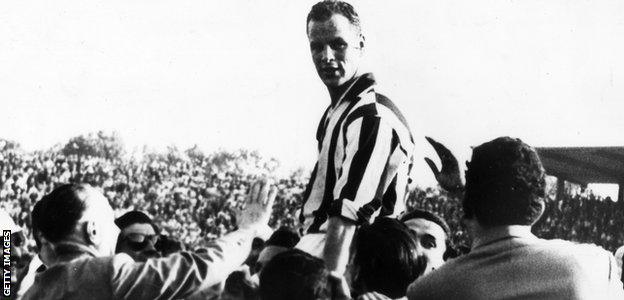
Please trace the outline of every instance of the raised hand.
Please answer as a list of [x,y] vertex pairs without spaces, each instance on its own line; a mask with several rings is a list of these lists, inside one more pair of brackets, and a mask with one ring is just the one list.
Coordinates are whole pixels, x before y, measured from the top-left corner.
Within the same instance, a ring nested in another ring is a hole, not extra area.
[[461,180],[458,162],[454,155],[451,152],[451,151],[442,144],[429,137],[426,137],[427,141],[431,144],[441,160],[442,166],[441,170],[439,170],[434,162],[430,158],[426,157],[425,160],[431,169],[437,181],[442,188],[452,193],[458,193],[463,191],[463,184]]
[[242,209],[238,209],[235,211],[239,229],[240,228],[250,228],[260,226],[266,226],[271,215],[272,209],[277,193],[277,188],[273,185],[272,181],[266,178],[262,178],[254,183],[251,188],[243,205]]

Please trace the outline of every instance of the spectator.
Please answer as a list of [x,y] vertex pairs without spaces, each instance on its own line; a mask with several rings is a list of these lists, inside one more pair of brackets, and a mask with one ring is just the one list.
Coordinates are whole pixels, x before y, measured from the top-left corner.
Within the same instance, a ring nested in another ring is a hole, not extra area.
[[56,260],[52,246],[41,234],[40,226],[42,215],[41,217],[41,212],[45,210],[44,206],[48,201],[38,201],[35,205],[31,214],[32,226],[34,239],[37,247],[37,252],[26,269],[24,271],[24,275],[19,282],[19,289],[16,296],[16,299],[21,299],[29,288],[33,285],[35,279],[35,275],[42,272]]
[[263,239],[259,237],[258,237],[253,240],[252,245],[252,249],[249,256],[248,257],[245,262],[245,264],[250,268],[248,269],[254,268],[261,252],[264,249],[265,245],[265,239]]
[[254,269],[254,273],[260,273],[263,267],[276,255],[291,249],[299,242],[300,238],[298,234],[294,231],[290,229],[285,227],[281,227],[273,233],[269,239],[268,239],[264,248],[260,253]]
[[531,232],[531,227],[539,218],[544,211],[545,175],[540,159],[534,149],[517,139],[503,137],[483,144],[473,150],[473,156],[466,173],[465,197],[462,203],[468,230],[474,238],[471,252],[448,262],[434,272],[420,278],[409,286],[408,299],[622,299],[623,295],[622,284],[616,274],[615,261],[611,253],[593,245],[577,245],[567,241],[538,239]]
[[249,268],[246,264],[239,270],[235,271],[230,274],[226,280],[224,285],[224,289],[221,295],[221,300],[254,300],[259,298],[258,284],[252,280]]
[[396,219],[390,218],[379,218],[371,225],[365,225],[360,228],[356,236],[355,247],[355,254],[352,269],[353,287],[358,295],[370,292],[377,292],[391,298],[400,298],[405,296],[407,287],[412,282],[425,271],[426,263],[424,254],[419,256],[419,246],[413,237],[408,227]]
[[263,247],[258,255],[256,256],[254,272],[257,273],[252,276],[249,267],[245,266],[240,270],[238,270],[229,275],[225,283],[224,290],[220,299],[256,299],[258,296],[259,274],[264,266],[276,255],[293,248],[300,239],[298,234],[294,231],[285,227],[281,227],[272,234],[266,243],[262,242]]
[[[4,243],[8,237],[3,235],[5,230],[10,232],[8,238],[10,241],[10,261],[11,279],[10,277],[11,285],[11,294],[15,296],[19,276],[18,271],[21,271],[25,264],[21,249],[23,238],[23,234],[21,228],[17,226],[4,210],[0,209],[0,230],[3,234],[2,238]],[[2,275],[6,277],[6,274]]]
[[[147,152],[143,155],[122,160],[83,156],[79,167],[75,155],[66,156],[54,149],[43,151],[26,152],[18,149],[0,149],[0,208],[5,209],[24,233],[24,249],[32,256],[38,252],[31,226],[30,213],[36,201],[62,183],[77,182],[77,173],[86,174],[89,166],[92,170],[89,181],[106,195],[115,211],[117,217],[128,211],[140,209],[155,217],[151,220],[158,226],[162,234],[173,237],[188,249],[197,249],[205,246],[206,239],[215,239],[235,229],[234,207],[240,204],[254,179],[260,172],[252,167],[241,169],[239,165],[262,165],[263,161],[247,161],[245,157],[253,157],[253,153],[238,151],[225,153],[217,152],[200,159],[181,153],[176,157]],[[532,227],[536,236],[549,239],[558,238],[599,245],[613,252],[624,243],[624,212],[619,203],[587,193],[576,195],[565,194],[564,197],[547,199],[545,215]],[[407,202],[408,211],[416,208],[431,211],[443,217],[451,229],[451,240],[457,249],[467,249],[470,241],[461,220],[462,215],[458,193],[451,194],[436,188],[415,189],[410,192]],[[297,218],[307,178],[301,176],[305,172],[297,171],[278,181],[278,192],[270,224],[274,228],[285,226],[296,229]],[[214,158],[223,156],[232,157],[232,161],[225,164]],[[441,185],[446,189],[456,180],[441,180]],[[439,175],[453,172],[443,169]],[[177,252],[181,247],[176,244]]]
[[277,255],[264,267],[260,277],[260,294],[262,300],[289,300],[293,299],[304,300],[325,300],[330,299],[330,288],[328,279],[329,271],[322,260],[298,249],[292,249]]
[[159,237],[158,232],[158,228],[152,222],[151,218],[141,211],[130,211],[115,220],[115,224],[121,229],[117,243],[115,253],[126,253],[136,261],[144,262],[149,258],[156,258],[161,256],[155,247]]
[[416,209],[400,217],[400,221],[404,223],[409,229],[416,241],[418,256],[424,258],[426,265],[425,274],[440,267],[446,259],[454,257],[456,253],[450,239],[450,229],[446,222],[442,218],[435,214],[424,210]]
[[149,259],[144,263],[135,262],[127,255],[123,253],[113,256],[119,230],[114,223],[113,212],[105,197],[91,186],[72,184],[62,185],[44,197],[42,201],[48,201],[41,212],[42,218],[40,225],[42,235],[53,244],[58,260],[46,270],[36,276],[35,282],[23,299],[132,299],[183,298],[222,281],[227,274],[243,263],[250,250],[252,240],[261,226],[267,222],[276,192],[274,187],[269,188],[269,183],[265,181],[254,185],[247,201],[247,207],[240,215],[240,229],[216,241],[206,256],[185,252],[172,255],[166,258]]

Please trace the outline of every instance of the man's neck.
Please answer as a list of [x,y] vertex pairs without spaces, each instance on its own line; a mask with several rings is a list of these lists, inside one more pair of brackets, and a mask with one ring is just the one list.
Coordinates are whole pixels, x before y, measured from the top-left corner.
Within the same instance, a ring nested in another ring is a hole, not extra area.
[[525,225],[512,225],[489,227],[485,227],[479,225],[475,226],[474,239],[472,245],[472,249],[509,237],[529,237],[534,238],[535,236],[531,232],[531,226]]
[[353,78],[341,85],[337,87],[327,87],[329,92],[332,105],[334,105],[338,102],[357,79],[359,76],[357,73]]
[[57,242],[54,246],[56,257],[56,261],[57,263],[70,261],[82,256],[88,256],[97,257],[102,255],[95,247],[71,240]]

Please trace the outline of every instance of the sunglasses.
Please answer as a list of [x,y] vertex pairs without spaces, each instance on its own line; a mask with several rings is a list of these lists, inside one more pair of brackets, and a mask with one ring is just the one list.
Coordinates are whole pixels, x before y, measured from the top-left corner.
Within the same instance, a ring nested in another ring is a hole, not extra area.
[[149,244],[154,245],[158,242],[159,235],[148,235],[136,233],[131,233],[124,236],[123,239],[129,247],[136,251],[139,251],[147,247]]

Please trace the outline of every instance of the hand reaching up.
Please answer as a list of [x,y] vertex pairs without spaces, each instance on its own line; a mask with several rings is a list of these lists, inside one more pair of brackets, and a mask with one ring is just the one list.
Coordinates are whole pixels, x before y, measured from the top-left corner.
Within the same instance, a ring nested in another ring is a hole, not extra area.
[[272,209],[277,193],[277,188],[273,185],[272,181],[266,178],[262,178],[252,184],[252,186],[241,208],[236,210],[236,217],[239,228],[259,228],[259,226],[266,226],[271,215]]
[[463,184],[461,180],[458,162],[454,155],[451,152],[451,151],[442,144],[429,137],[426,137],[427,141],[431,144],[441,160],[442,166],[441,170],[439,170],[434,162],[430,158],[426,157],[425,160],[431,169],[437,181],[444,190],[453,193],[459,193],[463,191]]

